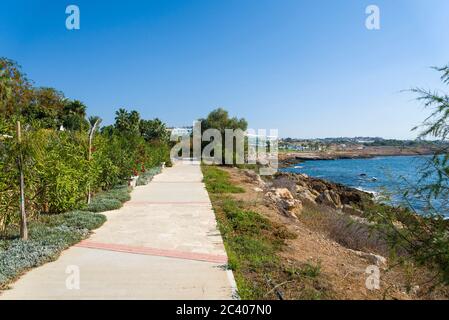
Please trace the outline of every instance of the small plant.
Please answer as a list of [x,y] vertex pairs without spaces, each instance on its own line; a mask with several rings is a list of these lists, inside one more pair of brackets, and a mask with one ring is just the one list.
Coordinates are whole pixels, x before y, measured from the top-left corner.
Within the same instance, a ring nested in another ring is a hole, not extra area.
[[206,185],[207,190],[212,193],[240,193],[244,192],[244,189],[240,187],[234,185],[230,182],[230,178],[229,173],[225,172],[226,171],[221,170],[214,166],[203,166],[204,181]]
[[153,177],[161,172],[161,167],[156,167],[145,171],[145,172],[140,175],[137,181],[136,185],[139,186],[145,185],[149,183],[153,178]]
[[321,272],[321,264],[320,262],[314,263],[316,262],[306,262],[299,271],[300,275],[311,278],[315,278],[319,276]]
[[83,210],[94,212],[102,212],[114,210],[121,208],[124,202],[130,200],[130,189],[126,186],[120,186],[104,192],[100,193],[94,197],[91,203],[82,207]]

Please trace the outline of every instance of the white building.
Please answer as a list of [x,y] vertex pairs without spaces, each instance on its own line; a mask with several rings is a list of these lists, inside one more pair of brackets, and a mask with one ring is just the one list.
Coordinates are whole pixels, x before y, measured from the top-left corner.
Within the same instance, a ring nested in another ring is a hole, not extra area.
[[191,135],[193,131],[193,127],[176,127],[172,128],[167,128],[167,129],[170,133],[170,134],[178,136],[178,137],[183,136],[189,136]]

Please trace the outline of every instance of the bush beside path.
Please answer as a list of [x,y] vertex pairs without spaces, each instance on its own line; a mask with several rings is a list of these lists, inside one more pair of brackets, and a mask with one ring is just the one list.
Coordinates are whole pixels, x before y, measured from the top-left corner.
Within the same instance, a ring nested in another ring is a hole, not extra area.
[[[29,271],[0,295],[0,299],[229,299],[235,297],[235,287],[232,272],[227,269],[227,257],[211,206],[208,194],[202,181],[202,174],[199,166],[180,163],[173,167],[164,169],[163,173],[155,176],[149,184],[137,187],[132,191],[130,201],[126,202],[122,208],[99,215],[90,212],[88,217],[107,216],[107,221],[86,240],[64,251],[57,260]],[[79,229],[98,226],[86,220],[73,218],[71,223],[59,224],[57,228],[64,229],[68,226],[75,226]],[[70,286],[70,281],[73,270],[77,270],[79,277],[79,287]],[[74,242],[88,236],[87,231],[72,241]]]

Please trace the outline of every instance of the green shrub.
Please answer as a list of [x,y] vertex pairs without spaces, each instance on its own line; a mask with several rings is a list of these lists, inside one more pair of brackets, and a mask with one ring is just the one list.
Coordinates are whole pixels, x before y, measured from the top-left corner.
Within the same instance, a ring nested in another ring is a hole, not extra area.
[[122,202],[116,199],[104,198],[101,199],[96,201],[92,201],[92,203],[86,206],[84,209],[93,212],[102,212],[114,210],[118,209],[122,207]]
[[[19,199],[17,162],[19,154],[23,154],[23,163],[25,178],[25,196],[26,210],[30,222],[42,213],[56,214],[82,207],[87,200],[88,194],[111,189],[115,186],[126,183],[129,178],[165,162],[170,165],[170,147],[165,124],[158,120],[143,120],[137,111],[129,112],[121,108],[116,114],[116,121],[114,125],[101,128],[94,132],[92,144],[89,143],[90,126],[98,120],[94,118],[86,119],[86,106],[80,101],[67,99],[62,92],[52,88],[34,87],[32,83],[25,75],[17,63],[6,58],[0,58],[0,221],[0,236],[8,233],[7,226],[12,228],[18,223]],[[92,205],[92,210],[100,211],[118,208],[120,203],[129,199],[129,194],[118,193],[99,200]],[[17,120],[22,124],[22,143],[18,144],[16,133]],[[62,124],[66,130],[58,130]]]
[[43,215],[39,221],[33,221],[29,226],[29,241],[23,241],[18,238],[18,229],[12,240],[2,240],[0,248],[0,288],[5,288],[7,284],[15,279],[27,270],[32,268],[54,260],[59,256],[60,252],[74,244],[84,239],[89,235],[90,231],[101,226],[106,220],[105,216],[89,212],[77,211],[56,215]]
[[221,170],[214,166],[203,165],[202,170],[203,168],[204,180],[206,187],[207,191],[214,193],[240,193],[245,192],[243,188],[236,186],[231,183],[229,173],[225,171]]
[[72,228],[92,230],[98,228],[106,222],[106,217],[103,215],[90,212],[80,211],[74,211],[63,214],[63,220],[62,224]]
[[126,186],[120,186],[112,189],[108,191],[102,192],[98,194],[92,199],[91,203],[82,207],[82,209],[87,211],[94,212],[102,212],[106,211],[115,210],[121,208],[123,203],[130,200],[130,193],[131,189]]
[[145,171],[145,172],[140,175],[137,181],[136,185],[139,186],[145,185],[149,183],[153,178],[153,177],[161,172],[161,167],[156,167]]
[[90,180],[90,166],[87,160],[87,152],[86,139],[78,133],[44,130],[30,133],[27,141],[30,143],[31,153],[27,160],[31,165],[27,171],[27,189],[35,190],[39,204],[37,209],[41,212],[52,213],[59,213],[67,211],[76,207],[84,201],[85,201]]

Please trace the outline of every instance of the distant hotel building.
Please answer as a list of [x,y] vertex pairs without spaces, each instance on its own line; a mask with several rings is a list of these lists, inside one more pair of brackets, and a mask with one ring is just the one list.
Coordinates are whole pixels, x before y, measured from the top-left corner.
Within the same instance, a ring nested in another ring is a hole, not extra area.
[[278,137],[276,136],[261,135],[246,133],[246,135],[248,139],[248,145],[251,146],[266,147],[267,145],[278,141]]
[[[273,144],[278,142],[278,136],[260,135],[246,132],[245,135],[247,137],[248,145],[250,146],[254,146],[265,147],[269,144]],[[185,136],[189,136],[191,135],[193,131],[193,127],[189,126],[191,127],[185,126],[187,127],[173,127],[167,128],[167,131],[171,133],[169,134],[175,135],[179,137]],[[225,139],[225,137],[222,138]]]
[[183,136],[189,136],[191,135],[193,131],[193,127],[175,127],[173,128],[167,128],[167,132],[168,130],[170,133],[170,134],[178,136],[178,137]]

